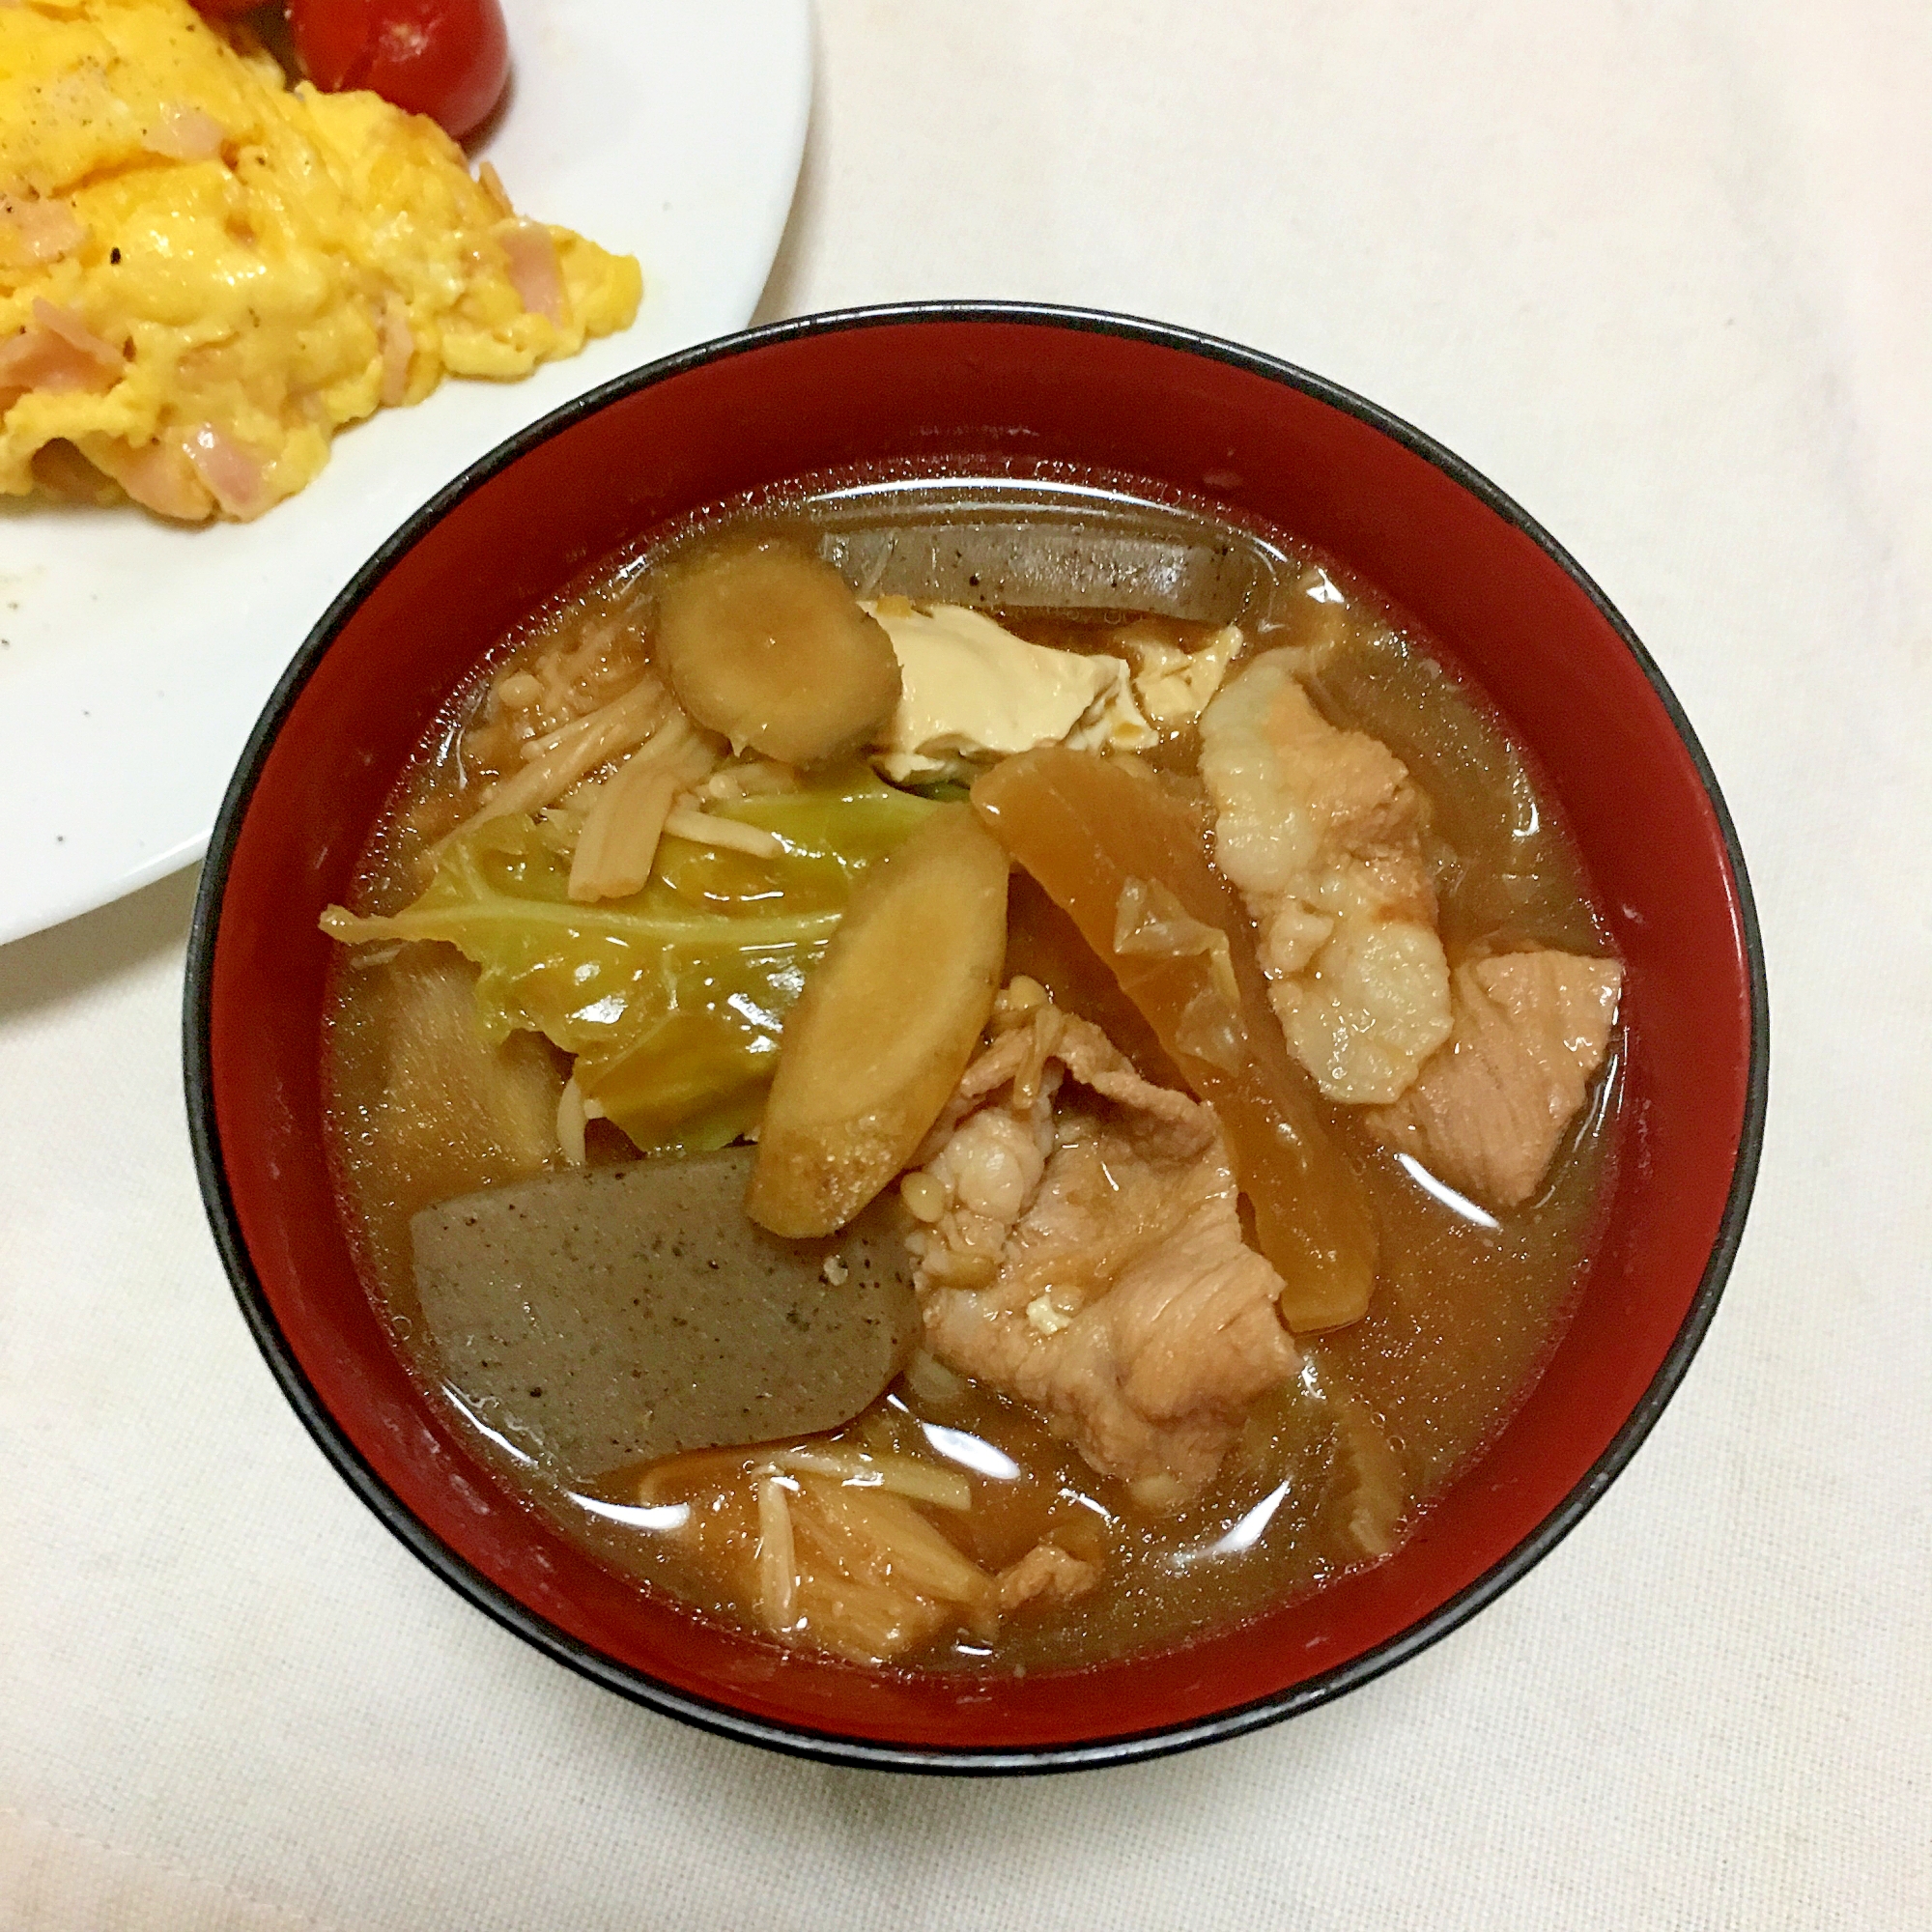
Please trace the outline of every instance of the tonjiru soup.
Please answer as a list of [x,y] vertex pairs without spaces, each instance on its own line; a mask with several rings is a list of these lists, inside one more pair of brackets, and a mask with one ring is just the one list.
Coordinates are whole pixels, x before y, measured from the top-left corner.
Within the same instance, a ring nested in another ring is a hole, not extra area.
[[605,1564],[762,1638],[895,1669],[1029,1671],[1176,1643],[1387,1556],[1509,1419],[1562,1330],[1615,1159],[1620,974],[1551,802],[1492,711],[1373,588],[1308,547],[1102,476],[826,476],[653,535],[479,653],[373,830],[338,938],[325,1045],[340,1198],[372,1293],[411,1369],[505,1485]]

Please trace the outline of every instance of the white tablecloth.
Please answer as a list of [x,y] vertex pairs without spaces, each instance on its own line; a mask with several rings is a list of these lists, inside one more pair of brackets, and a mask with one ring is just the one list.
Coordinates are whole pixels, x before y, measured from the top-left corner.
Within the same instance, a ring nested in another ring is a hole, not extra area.
[[1113,306],[1236,336],[1359,388],[1460,450],[1558,533],[1644,636],[1702,733],[1742,829],[1769,944],[1776,1045],[1770,1133],[1753,1218],[1723,1308],[1687,1384],[1626,1477],[1556,1554],[1469,1628],[1369,1689],[1272,1732],[1158,1765],[1046,1781],[930,1781],[819,1769],[695,1734],[583,1684],[494,1627],[409,1557],[331,1473],[281,1400],[234,1309],[195,1195],[180,1092],[177,1009],[190,878],[0,952],[0,1917],[8,1932],[740,1927],[1921,1927],[1932,1923],[1932,521],[1924,468],[1932,440],[1932,31],[1920,5],[1491,5],[822,0],[815,125],[798,202],[763,314],[925,295],[1026,297]]

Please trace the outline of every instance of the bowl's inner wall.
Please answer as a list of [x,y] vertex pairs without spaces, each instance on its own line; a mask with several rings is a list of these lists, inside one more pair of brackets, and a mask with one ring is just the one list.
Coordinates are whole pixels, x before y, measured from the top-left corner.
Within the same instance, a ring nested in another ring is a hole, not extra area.
[[[1540,546],[1425,459],[1347,411],[1251,370],[1157,343],[1070,328],[983,321],[895,324],[813,335],[738,353],[632,392],[528,451],[448,512],[372,586],[287,712],[233,846],[213,961],[210,1055],[220,1146],[245,1243],[268,1303],[318,1398],[375,1474],[444,1546],[573,1639],[688,1694],[816,1730],[947,1747],[1039,1745],[1174,1725],[1283,1691],[1396,1638],[1481,1577],[1554,1512],[1628,1419],[1684,1324],[1721,1218],[1745,1119],[1749,1050],[1748,974],[1734,886],[1716,815],[1662,704],[1604,613]],[[1064,461],[1140,474],[1269,521],[1330,551],[1415,614],[1486,690],[1547,772],[1579,842],[1630,969],[1625,1156],[1587,1293],[1540,1384],[1495,1447],[1391,1562],[1164,1661],[963,1688],[957,1679],[896,1679],[774,1651],[708,1625],[607,1575],[499,1490],[413,1389],[374,1317],[343,1237],[324,1155],[317,1045],[327,951],[316,915],[348,892],[356,856],[398,771],[480,650],[587,564],[691,508],[839,463],[949,462],[978,454]]]

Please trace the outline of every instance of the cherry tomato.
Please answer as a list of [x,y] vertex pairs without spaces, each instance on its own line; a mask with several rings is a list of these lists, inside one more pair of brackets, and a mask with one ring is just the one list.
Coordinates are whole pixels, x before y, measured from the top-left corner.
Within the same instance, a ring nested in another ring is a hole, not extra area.
[[221,19],[240,18],[260,10],[265,0],[192,0],[197,12],[208,17]]
[[495,107],[506,84],[509,63],[507,34],[498,0],[288,0],[287,15],[296,49],[310,78],[326,92],[368,88],[406,110],[429,114],[458,140],[476,129]]

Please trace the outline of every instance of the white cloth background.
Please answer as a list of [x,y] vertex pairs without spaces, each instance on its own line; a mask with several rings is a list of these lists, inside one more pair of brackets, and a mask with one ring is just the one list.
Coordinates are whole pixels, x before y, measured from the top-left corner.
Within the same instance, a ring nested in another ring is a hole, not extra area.
[[1620,604],[1683,696],[1727,789],[1754,874],[1769,950],[1776,1038],[1770,1136],[1753,1218],[1723,1308],[1686,1386],[1631,1470],[1557,1553],[1468,1629],[1368,1690],[1269,1733],[1155,1766],[1039,1782],[930,1782],[812,1768],[696,1735],[578,1682],[464,1606],[354,1502],[286,1410],[233,1307],[196,1200],[179,1091],[177,1012],[188,878],[0,952],[0,1912],[8,1932],[423,1932],[640,1927],[1920,1927],[1932,1922],[1932,1364],[1927,1288],[1932,982],[1926,826],[1932,811],[1932,29],[1923,7],[1634,0],[1621,6],[1209,0],[821,0],[816,119],[798,204],[762,313],[923,296],[1014,296],[1115,306],[1239,337],[1353,385],[1447,441],[1543,519]]

